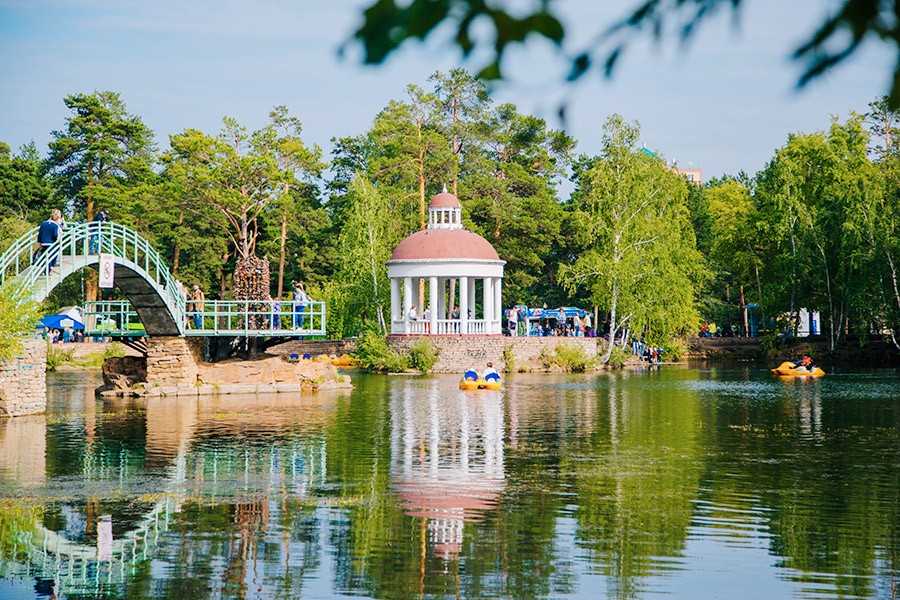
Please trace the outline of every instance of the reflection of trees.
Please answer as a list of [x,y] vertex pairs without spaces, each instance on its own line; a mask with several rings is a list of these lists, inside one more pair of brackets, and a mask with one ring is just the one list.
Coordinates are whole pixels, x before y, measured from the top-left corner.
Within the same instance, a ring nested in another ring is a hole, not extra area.
[[890,573],[897,573],[900,550],[900,471],[897,467],[900,444],[900,406],[884,397],[833,400],[821,398],[823,382],[785,382],[782,396],[771,402],[759,402],[748,398],[720,404],[710,418],[717,426],[709,428],[709,500],[721,510],[751,514],[747,504],[758,505],[753,514],[766,513],[765,525],[771,537],[770,552],[784,559],[779,565],[797,571],[788,575],[810,593],[821,592],[822,586],[833,585],[840,596],[890,596],[889,585]]
[[655,558],[679,556],[684,548],[700,477],[701,465],[697,440],[700,426],[697,398],[693,392],[669,389],[655,391],[652,376],[647,376],[648,387],[637,394],[617,376],[611,376],[606,389],[580,397],[577,402],[597,402],[601,415],[587,446],[568,456],[578,497],[578,543],[589,550],[593,559],[608,578],[610,597],[624,598],[636,596],[639,589],[639,578],[651,575]]

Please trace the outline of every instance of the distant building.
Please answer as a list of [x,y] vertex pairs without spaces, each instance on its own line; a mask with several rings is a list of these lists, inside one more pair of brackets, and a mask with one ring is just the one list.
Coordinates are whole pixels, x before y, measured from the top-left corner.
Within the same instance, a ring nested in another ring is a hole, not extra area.
[[702,186],[702,169],[694,168],[689,164],[690,168],[684,169],[676,167],[672,167],[674,171],[686,177],[689,182],[699,187]]
[[[674,165],[667,167],[682,175],[691,183],[699,187],[702,186],[702,169],[694,168],[692,163],[689,162],[687,169],[680,168]],[[644,147],[639,151],[648,156],[662,160],[657,154],[645,147]]]

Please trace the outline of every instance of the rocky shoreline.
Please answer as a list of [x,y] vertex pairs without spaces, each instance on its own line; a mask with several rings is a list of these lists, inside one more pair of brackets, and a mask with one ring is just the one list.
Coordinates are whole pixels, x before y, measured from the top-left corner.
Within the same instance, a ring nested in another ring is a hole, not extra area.
[[281,393],[298,393],[324,390],[352,388],[350,377],[341,373],[331,363],[306,360],[291,362],[280,356],[263,356],[249,360],[231,359],[213,363],[207,362],[197,362],[196,378],[192,381],[167,382],[162,384],[147,381],[147,360],[142,357],[129,356],[109,359],[102,366],[104,385],[97,389],[97,394],[102,397],[156,397],[161,396],[184,397],[235,394]]

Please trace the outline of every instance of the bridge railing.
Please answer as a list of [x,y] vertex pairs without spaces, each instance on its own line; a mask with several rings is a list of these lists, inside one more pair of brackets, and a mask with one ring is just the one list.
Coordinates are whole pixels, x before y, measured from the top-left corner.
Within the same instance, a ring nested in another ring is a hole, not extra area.
[[83,313],[84,317],[85,336],[145,336],[145,329],[138,314],[133,308],[130,302],[126,300],[86,302]]
[[202,308],[193,306],[191,302],[187,302],[185,336],[245,335],[250,336],[290,336],[294,335],[315,336],[324,336],[326,332],[326,314],[324,302],[308,302],[302,312],[295,311],[290,302],[252,300],[204,300]]
[[[204,300],[202,310],[193,310],[194,306],[188,301],[185,316],[185,335],[193,337],[232,336],[264,337],[321,336],[326,335],[326,307],[324,302],[311,302],[305,305],[302,313],[295,311],[291,302],[268,301]],[[86,303],[84,312],[85,320],[85,335],[99,335],[115,337],[142,336],[144,332],[138,315],[126,299]]]
[[0,257],[0,284],[14,280],[19,287],[34,290],[35,299],[41,300],[46,297],[53,288],[74,271],[98,261],[101,253],[111,255],[142,271],[145,278],[154,284],[175,318],[180,322],[184,313],[185,300],[180,288],[160,255],[150,243],[136,232],[119,223],[93,221],[68,226],[55,243],[43,251],[39,251],[37,240],[38,228],[34,228],[19,238]]
[[0,285],[4,284],[32,266],[35,258],[36,242],[39,228],[35,227],[24,234],[0,255]]

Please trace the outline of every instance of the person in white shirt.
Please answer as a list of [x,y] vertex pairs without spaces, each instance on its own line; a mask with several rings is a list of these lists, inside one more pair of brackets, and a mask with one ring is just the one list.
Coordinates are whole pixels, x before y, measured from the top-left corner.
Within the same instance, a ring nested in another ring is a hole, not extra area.
[[483,372],[482,376],[485,381],[489,381],[492,379],[499,381],[500,378],[499,373],[493,366],[491,362],[488,362]]

